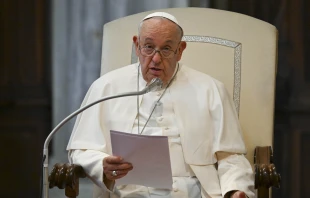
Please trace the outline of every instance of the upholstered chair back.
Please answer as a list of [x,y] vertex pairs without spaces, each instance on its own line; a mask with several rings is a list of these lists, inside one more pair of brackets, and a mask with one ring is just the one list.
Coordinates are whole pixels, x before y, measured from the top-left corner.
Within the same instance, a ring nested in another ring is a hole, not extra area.
[[[184,35],[183,40],[187,42],[187,47],[180,62],[190,67],[208,74],[224,83],[234,103],[238,114],[247,148],[247,158],[253,165],[254,150],[256,146],[273,146],[273,128],[275,85],[275,80],[277,60],[277,31],[275,27],[263,21],[244,15],[226,11],[203,8],[172,8],[160,10],[171,14],[175,16],[184,30]],[[132,40],[133,35],[137,35],[138,31],[138,25],[145,16],[154,11],[136,14],[129,16],[107,23],[104,27],[102,51],[102,58],[101,75],[109,71],[137,62]]]

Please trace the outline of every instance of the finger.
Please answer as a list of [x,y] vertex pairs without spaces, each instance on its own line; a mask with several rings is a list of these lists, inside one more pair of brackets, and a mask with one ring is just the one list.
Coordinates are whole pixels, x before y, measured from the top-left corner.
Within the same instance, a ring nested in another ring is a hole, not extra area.
[[109,164],[115,164],[122,163],[123,159],[122,157],[118,156],[107,156],[109,157],[105,157],[103,160],[103,164],[106,164],[104,163]]
[[[115,170],[117,175],[121,175],[126,174],[133,169],[132,166],[131,168],[120,170]],[[113,171],[111,171],[111,175],[113,175]]]
[[103,167],[105,171],[121,170],[129,169],[133,167],[132,164],[128,163],[120,163],[118,164],[104,164]]
[[104,167],[104,169],[111,170],[111,171],[116,170],[122,170],[129,169],[133,167],[132,164],[126,163],[122,163],[124,164],[112,164],[112,165],[110,164]]
[[115,165],[102,168],[104,169],[104,173],[107,175],[112,173],[115,169],[116,172],[116,170],[120,172],[120,174],[123,173],[127,172],[133,169],[133,166],[130,164],[124,164],[120,165]]
[[116,170],[116,175],[113,175],[113,171],[109,171],[106,173],[106,177],[108,177],[108,179],[113,180],[119,179],[123,177],[128,174],[129,171],[133,169],[131,167],[130,169],[122,170]]
[[234,194],[230,197],[235,198],[246,198],[246,196],[244,192],[240,191],[235,191],[237,192],[233,193]]
[[116,180],[121,178],[125,176],[127,174],[119,174],[121,175],[114,176],[110,175],[106,175],[106,177],[110,180]]

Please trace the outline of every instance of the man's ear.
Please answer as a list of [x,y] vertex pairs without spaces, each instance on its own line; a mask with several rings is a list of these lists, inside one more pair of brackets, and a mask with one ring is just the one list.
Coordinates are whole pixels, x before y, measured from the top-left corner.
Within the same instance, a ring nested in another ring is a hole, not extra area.
[[135,50],[137,57],[139,54],[139,41],[138,43],[139,39],[138,36],[134,35],[136,36],[133,36],[133,42],[135,46]]
[[186,49],[187,43],[185,41],[181,41],[180,45],[179,46],[177,56],[178,54],[177,61],[179,61],[181,59],[183,51]]

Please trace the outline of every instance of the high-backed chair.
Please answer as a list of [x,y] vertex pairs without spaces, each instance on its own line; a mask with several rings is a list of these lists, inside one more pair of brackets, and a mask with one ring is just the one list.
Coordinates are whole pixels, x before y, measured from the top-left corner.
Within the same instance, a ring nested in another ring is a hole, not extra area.
[[[225,11],[203,8],[173,8],[160,10],[169,13],[176,17],[184,30],[184,35],[183,40],[187,42],[187,47],[183,54],[181,62],[186,65],[209,75],[223,82],[234,102],[238,114],[244,137],[247,149],[246,157],[254,167],[256,180],[255,185],[259,190],[258,197],[267,197],[269,187],[274,186],[279,187],[280,176],[276,172],[274,165],[272,163],[273,127],[275,87],[275,82],[277,59],[277,31],[275,27],[263,21],[241,14]],[[140,20],[153,11],[149,11],[125,17],[108,23],[104,26],[102,58],[101,75],[120,67],[133,63],[137,61],[132,41],[132,36],[137,34],[137,28]],[[54,168],[49,180],[55,182],[52,175],[56,173],[58,168]],[[67,183],[63,186],[68,186],[68,188],[74,188],[74,184]]]

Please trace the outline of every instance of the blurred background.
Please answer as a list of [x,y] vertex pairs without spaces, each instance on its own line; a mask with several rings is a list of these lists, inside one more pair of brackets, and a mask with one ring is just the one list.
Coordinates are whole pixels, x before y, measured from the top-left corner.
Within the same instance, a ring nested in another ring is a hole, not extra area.
[[[276,81],[276,92],[274,136],[274,162],[278,172],[282,175],[281,189],[273,189],[273,198],[287,198],[310,197],[309,181],[310,175],[310,27],[310,0],[304,0],[126,0],[0,0],[1,29],[0,101],[0,150],[1,164],[0,197],[40,197],[40,180],[42,169],[42,152],[45,139],[52,129],[64,118],[79,107],[87,90],[92,82],[99,77],[100,71],[102,36],[103,25],[108,22],[122,17],[140,12],[162,8],[181,7],[205,7],[236,12],[248,15],[263,20],[276,26],[279,32],[278,71]],[[62,128],[52,141],[50,145],[50,167],[57,162],[67,162],[66,146],[73,126],[74,119]],[[80,197],[91,197],[91,183],[86,179],[82,179],[80,187]],[[64,190],[52,189],[50,193],[52,197],[64,197]]]

